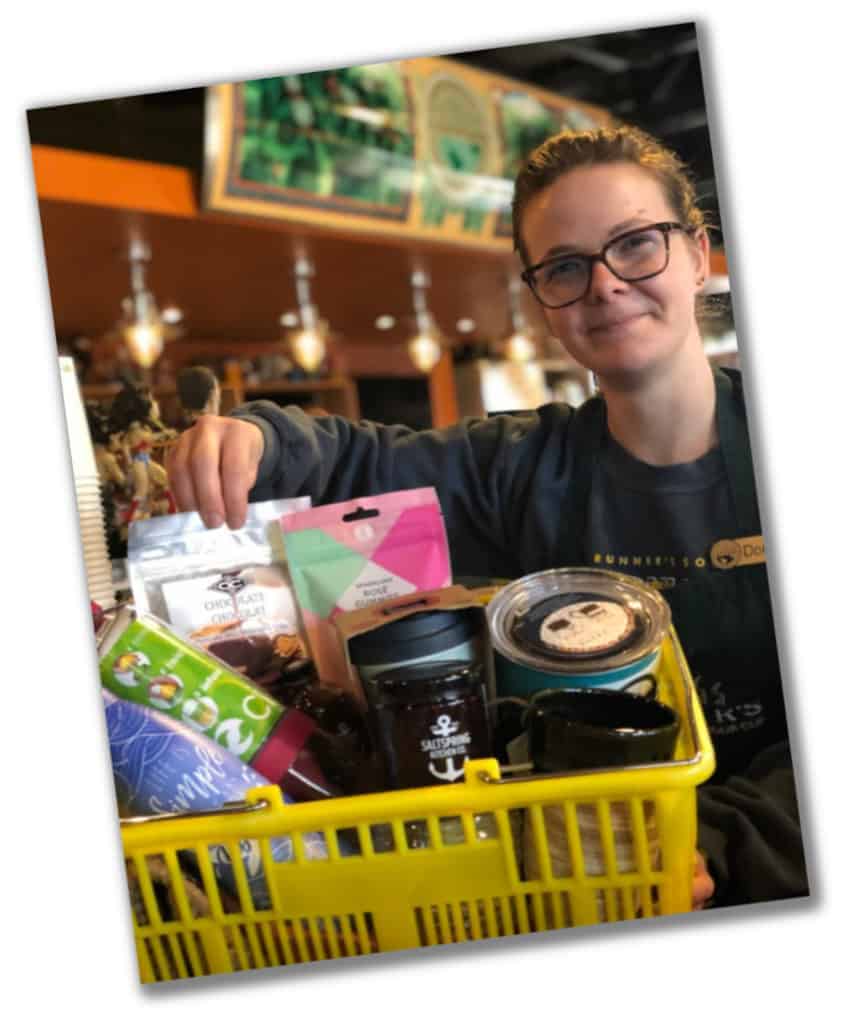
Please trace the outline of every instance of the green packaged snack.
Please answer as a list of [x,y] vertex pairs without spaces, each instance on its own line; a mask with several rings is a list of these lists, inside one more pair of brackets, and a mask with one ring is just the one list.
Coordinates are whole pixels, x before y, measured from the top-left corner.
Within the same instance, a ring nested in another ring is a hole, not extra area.
[[146,613],[135,617],[130,609],[122,609],[99,637],[100,674],[103,686],[120,698],[153,708],[199,731],[246,763],[253,760],[286,712],[284,706],[220,661],[178,637],[159,619]]

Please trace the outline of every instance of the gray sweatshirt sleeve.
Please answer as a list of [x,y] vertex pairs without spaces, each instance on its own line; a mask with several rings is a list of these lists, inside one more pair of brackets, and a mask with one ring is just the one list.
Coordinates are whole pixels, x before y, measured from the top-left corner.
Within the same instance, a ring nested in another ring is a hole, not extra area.
[[[265,449],[251,501],[308,494],[316,505],[422,486],[433,486],[437,490],[448,531],[454,573],[513,577],[522,572],[526,550],[542,552],[544,538],[553,543],[569,478],[565,454],[570,407],[554,404],[526,414],[467,420],[444,430],[415,431],[404,426],[381,425],[366,421],[357,423],[335,416],[311,418],[294,406],[283,408],[266,400],[244,405],[231,414],[258,424],[265,436]],[[535,507],[542,523],[532,527]]]
[[725,906],[806,896],[809,890],[791,754],[788,741],[768,748],[756,757],[747,770],[732,776],[721,785],[706,784],[697,791],[699,814],[699,845],[705,855],[716,886],[714,905]]

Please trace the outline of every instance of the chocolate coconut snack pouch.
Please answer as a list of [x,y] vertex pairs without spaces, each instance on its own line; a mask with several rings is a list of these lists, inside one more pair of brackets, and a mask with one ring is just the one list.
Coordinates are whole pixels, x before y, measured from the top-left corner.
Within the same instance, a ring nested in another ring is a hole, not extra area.
[[279,699],[313,677],[314,670],[291,586],[281,535],[281,520],[311,505],[308,497],[251,503],[242,529],[207,529],[197,512],[163,516],[131,523],[128,542],[129,578],[136,610],[151,613],[170,625],[176,633],[222,660]]
[[389,599],[447,586],[452,582],[448,541],[436,490],[429,487],[387,493],[300,511],[282,518],[283,541],[293,586],[319,677],[325,685],[349,690],[364,705],[366,696],[357,690],[346,670],[342,641],[333,623],[335,615]]

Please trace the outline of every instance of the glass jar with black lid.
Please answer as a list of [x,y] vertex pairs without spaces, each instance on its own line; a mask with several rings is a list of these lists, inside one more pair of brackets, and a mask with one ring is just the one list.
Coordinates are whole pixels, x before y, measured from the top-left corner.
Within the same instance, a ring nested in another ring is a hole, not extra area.
[[395,789],[455,782],[464,779],[464,759],[490,757],[492,752],[484,688],[483,669],[479,663],[464,661],[441,661],[404,667],[375,675],[371,708],[373,727],[389,786]]

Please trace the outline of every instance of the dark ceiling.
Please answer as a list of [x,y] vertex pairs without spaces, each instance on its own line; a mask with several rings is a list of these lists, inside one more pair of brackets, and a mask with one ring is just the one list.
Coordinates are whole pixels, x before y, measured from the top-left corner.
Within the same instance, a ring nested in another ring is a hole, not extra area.
[[[713,170],[695,24],[680,24],[451,54],[452,58],[609,109],[619,119],[638,125],[674,148],[693,170],[697,189],[704,206],[718,225]],[[177,165],[200,174],[203,160],[205,89],[200,87],[31,110],[28,115],[32,143],[96,152]]]
[[[658,136],[691,166],[703,207],[718,226],[713,171],[695,26],[690,23],[448,55],[453,59],[595,105]],[[152,213],[135,216],[136,227],[155,252],[147,281],[161,302],[180,306],[189,338],[268,339],[279,333],[279,316],[292,301],[291,240],[298,228],[260,219],[258,225],[224,213],[188,220]],[[311,233],[303,241],[316,268],[316,288],[333,328],[353,341],[381,333],[372,326],[382,311],[396,316],[404,332],[413,324],[407,283],[416,257],[431,275],[430,305],[445,332],[452,336],[459,319],[470,318],[477,325],[469,340],[502,338],[509,328],[507,281],[513,257],[509,252],[485,253],[481,249],[387,244],[380,239],[355,240],[349,250],[326,232]],[[205,88],[192,88],[42,108],[28,112],[32,143],[180,166],[200,177],[203,169]],[[120,298],[128,292],[128,267],[121,257],[129,241],[130,211],[44,200],[40,204],[52,306],[58,335],[100,335],[116,324]],[[533,302],[523,307],[542,326]]]

